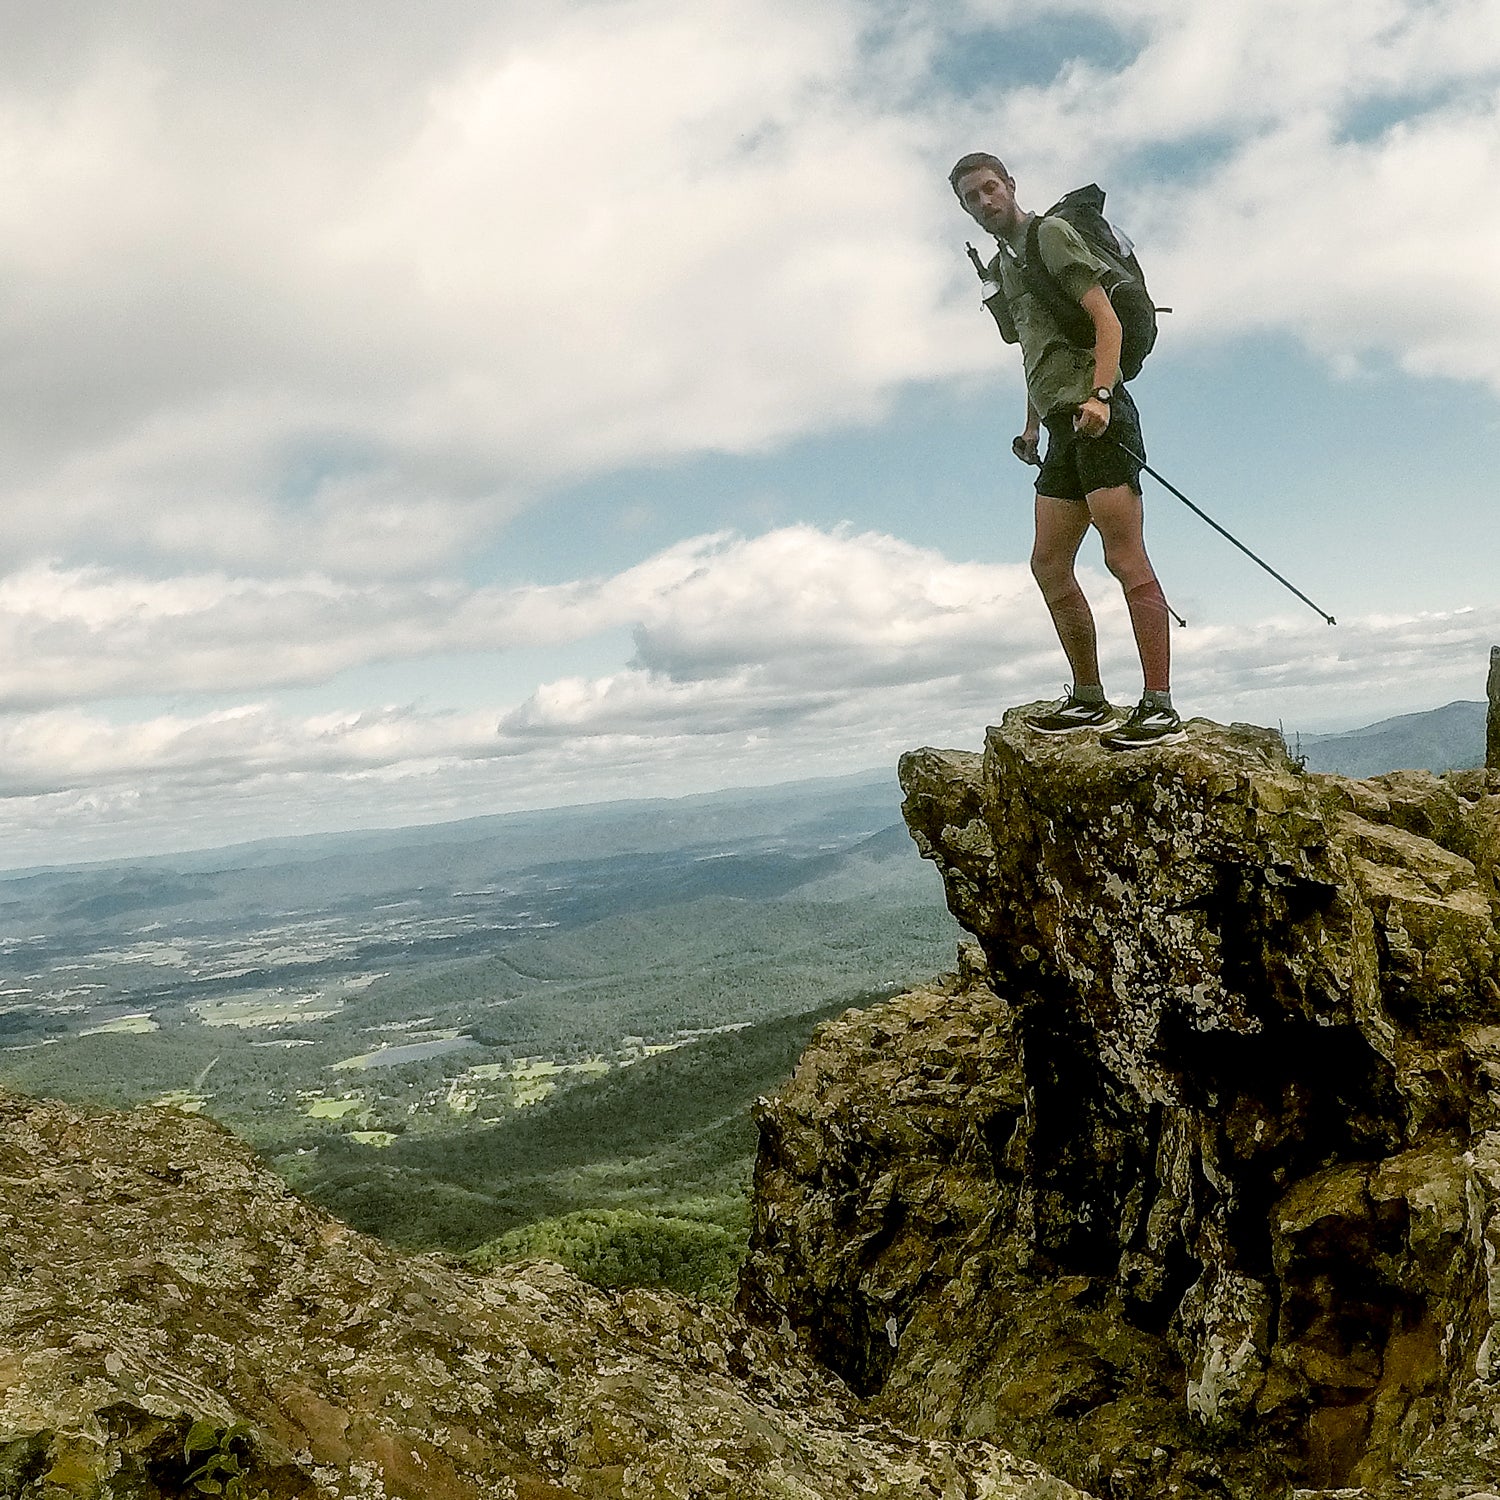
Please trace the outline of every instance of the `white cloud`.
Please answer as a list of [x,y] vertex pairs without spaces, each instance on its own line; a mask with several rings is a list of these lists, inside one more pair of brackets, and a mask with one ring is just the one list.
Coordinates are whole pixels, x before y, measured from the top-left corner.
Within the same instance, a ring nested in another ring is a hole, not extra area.
[[[1500,68],[1500,22],[1488,0],[1376,0],[1355,9],[1327,0],[1120,0],[1104,15],[1080,5],[970,1],[969,22],[1004,29],[1044,16],[1074,18],[1081,52],[1088,52],[1089,31],[1101,26],[1128,39],[1128,59],[1118,67],[1078,59],[1051,76],[1007,91],[996,127],[1006,141],[1034,143],[1054,161],[1076,164],[1150,145],[1214,136],[1235,137],[1315,116],[1344,122],[1359,108],[1377,103],[1417,111],[1469,83],[1488,86]],[[1102,98],[1109,129],[1085,129],[1099,119]]]
[[[1489,272],[1500,227],[1500,210],[1485,187],[1500,173],[1500,109],[1463,104],[1435,111],[1366,142],[1340,141],[1316,118],[1284,127],[1244,147],[1192,196],[1173,194],[1174,244],[1161,260],[1179,312],[1172,325],[1200,341],[1227,333],[1293,329],[1308,347],[1338,366],[1369,355],[1391,356],[1412,373],[1485,381],[1500,393],[1500,290]],[[1461,216],[1436,205],[1466,204]]]
[[[869,418],[900,381],[981,366],[992,351],[966,312],[942,306],[947,268],[931,223],[903,206],[942,197],[921,156],[921,126],[861,76],[859,11],[847,3],[615,0],[603,6],[525,8],[503,25],[453,3],[355,25],[340,6],[321,30],[295,5],[257,6],[259,24],[169,25],[126,37],[106,15],[52,93],[14,84],[0,99],[0,126],[10,143],[0,181],[0,274],[17,289],[0,323],[0,427],[13,477],[0,531],[13,550],[147,552],[272,568],[287,554],[352,573],[421,571],[514,512],[545,481],[642,458],[713,449],[741,450],[834,422]],[[374,117],[359,85],[390,75],[393,93]],[[325,66],[282,65],[289,46],[317,47]],[[399,60],[413,29],[424,33],[420,67]]]
[[[0,538],[11,556],[172,557],[275,573],[288,556],[351,576],[431,571],[564,477],[704,450],[748,451],[875,415],[902,383],[1003,369],[954,251],[966,232],[941,179],[953,152],[987,140],[1011,153],[1036,195],[1092,174],[1111,180],[1185,340],[1287,328],[1334,361],[1383,351],[1417,371],[1499,381],[1500,309],[1490,272],[1498,220],[1490,187],[1500,162],[1500,15],[1487,0],[1379,0],[1353,9],[1334,0],[1131,0],[1101,18],[1074,5],[1008,3],[909,7],[899,22],[852,0],[623,0],[494,8],[447,0],[423,8],[268,3],[239,11],[9,4],[0,104],[0,431],[7,455]],[[1124,31],[1134,51],[1118,69],[1077,61],[1029,88],[1006,81],[955,97],[931,68],[959,27],[985,18],[1004,27],[1057,17]],[[1211,142],[1218,165],[1187,178],[1153,167],[1153,149]]]
[[[0,716],[0,831],[9,864],[356,824],[422,821],[518,806],[678,792],[879,765],[917,742],[976,746],[1007,705],[1053,694],[1066,668],[1024,567],[959,564],[884,535],[822,532],[799,526],[752,538],[702,537],[612,578],[431,605],[415,595],[396,631],[431,632],[445,613],[490,629],[558,635],[635,622],[638,659],[605,676],[552,680],[519,703],[460,713],[389,704],[301,715],[263,700],[220,711],[156,713],[122,723],[71,707]],[[1185,713],[1315,728],[1376,718],[1367,707],[1377,689],[1388,711],[1481,694],[1487,645],[1500,636],[1500,606],[1445,614],[1367,617],[1335,628],[1286,616],[1251,628],[1199,627],[1175,635],[1177,698]],[[204,634],[258,629],[284,601],[199,579],[196,590],[120,580],[76,583],[65,608],[32,577],[52,615],[101,626],[128,616],[187,619]],[[1083,573],[1098,616],[1107,681],[1121,702],[1133,697],[1139,678],[1127,617],[1114,581]],[[324,583],[291,599],[309,635],[325,630],[317,611],[369,611],[370,595]],[[0,589],[0,619],[22,590],[14,579]]]
[[855,536],[795,526],[751,539],[720,535],[688,539],[614,576],[547,586],[470,588],[451,583],[357,585],[318,574],[272,580],[212,574],[153,579],[101,569],[30,568],[0,579],[0,704],[22,709],[106,697],[235,692],[325,682],[351,667],[449,652],[495,651],[581,640],[618,628],[634,628],[641,668],[683,679],[774,659],[794,664],[807,681],[848,671],[912,681],[943,665],[959,649],[1005,655],[1017,642],[1010,610],[1032,592],[1025,569],[953,564],[935,554],[885,536]]
[[156,579],[103,569],[30,568],[0,579],[0,706],[27,708],[105,698],[251,691],[323,683],[350,668],[453,651],[495,651],[584,638],[633,618],[641,595],[696,566],[692,543],[606,581],[509,589],[473,589],[449,582],[354,584],[317,574],[278,579],[205,574]]

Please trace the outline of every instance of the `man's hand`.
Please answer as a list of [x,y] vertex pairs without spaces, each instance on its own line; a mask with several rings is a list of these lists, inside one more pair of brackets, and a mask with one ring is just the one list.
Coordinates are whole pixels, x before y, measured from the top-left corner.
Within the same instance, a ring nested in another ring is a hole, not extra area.
[[1108,404],[1091,397],[1082,403],[1075,414],[1073,424],[1075,432],[1083,436],[1093,438],[1101,436],[1106,430],[1110,421],[1110,408]]
[[1014,454],[1023,463],[1032,466],[1041,467],[1038,443],[1039,435],[1038,431],[1027,431],[1013,439],[1012,448]]

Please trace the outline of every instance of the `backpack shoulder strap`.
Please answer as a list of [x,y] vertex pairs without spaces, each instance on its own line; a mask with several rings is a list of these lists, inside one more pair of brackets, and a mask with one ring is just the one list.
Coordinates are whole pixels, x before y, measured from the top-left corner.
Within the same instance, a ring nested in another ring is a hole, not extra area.
[[1024,259],[1020,268],[1025,284],[1048,308],[1064,333],[1073,342],[1092,346],[1094,335],[1093,321],[1082,306],[1071,298],[1048,269],[1039,247],[1039,230],[1044,216],[1033,217],[1027,228]]

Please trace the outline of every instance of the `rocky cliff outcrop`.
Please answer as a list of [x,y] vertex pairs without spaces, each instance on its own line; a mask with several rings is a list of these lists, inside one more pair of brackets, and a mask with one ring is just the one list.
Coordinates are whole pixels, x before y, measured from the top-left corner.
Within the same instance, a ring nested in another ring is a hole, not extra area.
[[849,1500],[1067,1500],[1075,1491],[987,1443],[919,1439],[871,1419],[838,1383],[772,1333],[754,1331],[729,1312],[650,1292],[602,1293],[547,1263],[477,1277],[429,1258],[409,1258],[356,1233],[294,1197],[232,1137],[208,1121],[155,1109],[88,1118],[60,1106],[0,1094],[0,1496],[7,1500],[175,1500],[184,1496],[414,1500]]
[[1500,769],[1500,645],[1491,649],[1489,673],[1487,683],[1488,703],[1486,745],[1486,764],[1489,768]]
[[1301,772],[1272,732],[1194,722],[1185,743],[1121,756],[1027,731],[1015,712],[977,754],[924,750],[902,759],[906,819],[922,852],[940,867],[952,911],[976,938],[956,977],[824,1026],[781,1095],[761,1104],[753,1241],[739,1303],[758,1322],[790,1329],[880,1411],[926,1436],[992,1437],[1102,1497],[1394,1496],[1459,1500],[1500,1486],[1500,771],[1404,773],[1358,782]]

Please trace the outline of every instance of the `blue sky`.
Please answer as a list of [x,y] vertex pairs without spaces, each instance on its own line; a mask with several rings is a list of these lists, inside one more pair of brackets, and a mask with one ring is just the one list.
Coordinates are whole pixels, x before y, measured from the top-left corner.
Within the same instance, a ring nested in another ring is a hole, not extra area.
[[[1173,638],[1183,711],[1322,731],[1481,694],[1489,643],[1500,642],[1500,511],[1489,471],[1500,425],[1499,13],[1489,1],[1123,0],[1108,11],[1027,0],[888,5],[865,0],[597,0],[509,5],[275,0],[250,8],[0,3],[8,44],[0,66],[0,544],[0,861],[23,865],[637,794],[668,794],[886,765],[913,743],[974,746],[1007,705],[1056,693],[1066,671],[1029,577],[1030,481],[1007,452],[1023,407],[1018,366],[978,306],[946,167],[969,148],[1004,154],[1028,208],[1098,179],[1173,313],[1136,389],[1153,464],[1338,619],[1332,630],[1148,480],[1148,540],[1168,595],[1190,624]],[[1119,594],[1085,545],[1110,691],[1127,703],[1140,688]]]

